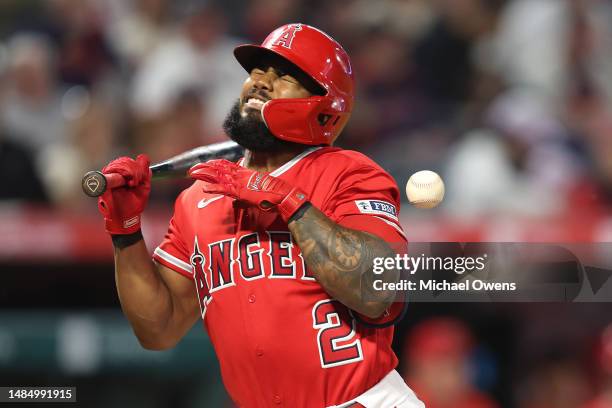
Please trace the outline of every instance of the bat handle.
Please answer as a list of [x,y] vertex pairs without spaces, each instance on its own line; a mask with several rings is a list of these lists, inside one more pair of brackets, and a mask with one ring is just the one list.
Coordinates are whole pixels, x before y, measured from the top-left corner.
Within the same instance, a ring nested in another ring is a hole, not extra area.
[[99,171],[90,171],[85,174],[82,179],[82,188],[85,194],[91,197],[97,197],[103,194],[108,189],[120,187],[126,184],[124,177],[119,174],[115,173],[104,174]]

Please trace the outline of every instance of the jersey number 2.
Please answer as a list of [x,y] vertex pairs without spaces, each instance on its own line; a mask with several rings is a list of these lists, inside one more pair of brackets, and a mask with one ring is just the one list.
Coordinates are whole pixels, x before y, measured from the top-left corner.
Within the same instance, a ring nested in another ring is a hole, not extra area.
[[356,335],[355,327],[356,323],[354,318],[350,315],[347,308],[339,302],[335,300],[326,299],[320,301],[315,304],[312,311],[313,319],[313,328],[318,329],[317,340],[321,364],[322,368],[327,368],[357,362],[363,360],[363,353],[360,339]]

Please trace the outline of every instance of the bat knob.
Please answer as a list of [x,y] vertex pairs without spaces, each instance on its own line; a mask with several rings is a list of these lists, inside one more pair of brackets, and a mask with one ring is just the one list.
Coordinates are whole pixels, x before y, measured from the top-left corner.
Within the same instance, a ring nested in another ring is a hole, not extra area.
[[101,195],[106,191],[107,185],[107,181],[105,175],[99,171],[89,171],[83,176],[82,181],[82,186],[83,192],[87,195],[91,197],[97,197]]

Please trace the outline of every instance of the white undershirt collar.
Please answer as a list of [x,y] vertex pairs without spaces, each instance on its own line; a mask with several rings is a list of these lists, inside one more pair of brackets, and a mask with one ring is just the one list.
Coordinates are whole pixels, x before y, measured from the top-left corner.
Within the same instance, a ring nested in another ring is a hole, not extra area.
[[[289,161],[270,173],[270,175],[277,177],[284,173],[294,166],[298,162],[303,158],[312,153],[322,148],[322,146],[314,146],[305,150],[293,158]],[[240,166],[244,167],[244,156],[238,163]]]

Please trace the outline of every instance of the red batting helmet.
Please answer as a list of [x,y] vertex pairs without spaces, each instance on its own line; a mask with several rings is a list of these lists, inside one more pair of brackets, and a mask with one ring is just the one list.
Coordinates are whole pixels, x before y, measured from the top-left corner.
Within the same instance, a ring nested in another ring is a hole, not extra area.
[[323,32],[313,27],[303,24],[288,24],[274,30],[261,45],[242,45],[235,48],[234,54],[239,63],[249,72],[271,57],[280,57],[298,69],[306,79],[312,81],[320,91],[307,98],[275,99],[266,102],[262,109],[263,119],[270,131],[279,139],[309,145],[332,144],[347,123],[352,109],[354,97],[354,79],[349,57],[340,44]]

